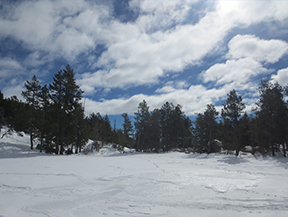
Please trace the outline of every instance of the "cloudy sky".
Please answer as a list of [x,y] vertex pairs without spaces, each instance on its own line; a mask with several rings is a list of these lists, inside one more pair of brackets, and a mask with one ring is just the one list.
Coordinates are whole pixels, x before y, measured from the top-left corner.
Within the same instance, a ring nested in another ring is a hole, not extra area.
[[283,85],[288,84],[288,1],[284,0],[228,0],[222,1],[206,0],[107,0],[20,0],[0,0],[0,88],[6,98],[16,94],[20,99],[25,80],[30,80],[35,73],[42,84],[50,83],[54,74],[69,64],[74,70],[78,83],[84,91],[86,113],[95,112],[111,115],[118,115],[126,112],[133,115],[139,103],[145,99],[151,109],[159,108],[167,101],[182,105],[186,115],[193,115],[198,112],[203,112],[208,103],[214,103],[219,109],[225,100],[229,91],[235,89],[242,97],[249,111],[258,98],[257,88],[261,79],[270,76]]

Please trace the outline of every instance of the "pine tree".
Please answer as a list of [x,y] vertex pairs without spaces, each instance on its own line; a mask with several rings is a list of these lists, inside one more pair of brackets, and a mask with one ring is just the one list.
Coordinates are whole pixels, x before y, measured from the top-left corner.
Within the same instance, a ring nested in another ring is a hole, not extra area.
[[[75,147],[76,145],[76,153],[81,152],[82,147],[85,145],[88,140],[88,127],[85,121],[84,114],[84,109],[82,105],[78,103],[76,106],[75,112],[73,113],[75,122],[76,130]],[[71,150],[73,150],[73,146],[72,144]]]
[[100,129],[101,129],[100,134],[101,140],[106,143],[112,142],[112,140],[113,134],[111,125],[108,115],[106,114],[103,119],[102,125]]
[[75,141],[75,136],[77,133],[77,126],[75,123],[75,117],[74,113],[79,111],[76,110],[82,108],[79,105],[83,92],[80,88],[76,83],[74,76],[74,72],[68,64],[63,71],[61,70],[56,74],[53,79],[53,83],[48,86],[51,92],[51,98],[53,102],[54,106],[54,113],[56,129],[55,136],[56,149],[56,153],[59,153],[59,146],[60,148],[60,154],[63,154],[65,145],[67,146]]
[[160,120],[161,132],[161,136],[162,146],[164,151],[168,151],[173,147],[175,147],[175,140],[172,140],[176,137],[172,136],[173,132],[172,117],[172,112],[173,112],[175,108],[173,104],[173,103],[166,102],[161,108],[160,111]]
[[[206,152],[211,153],[215,151],[213,145],[214,144],[213,140],[215,139],[217,131],[218,124],[216,120],[218,115],[219,115],[219,112],[217,112],[214,105],[212,104],[208,104],[206,109],[203,114],[198,114],[196,119],[195,122],[194,131],[193,129],[195,140],[196,138],[196,146],[195,148],[197,152]],[[207,146],[208,143],[208,148]]]
[[123,128],[123,135],[124,133],[123,137],[124,137],[123,139],[126,146],[130,147],[132,146],[131,142],[131,138],[133,134],[133,126],[130,119],[129,118],[128,114],[127,113],[123,113],[122,116],[124,119],[123,126],[122,124]]
[[25,87],[27,90],[22,92],[22,95],[25,99],[29,107],[29,112],[27,116],[28,116],[29,120],[29,125],[30,143],[30,148],[32,149],[34,148],[33,141],[36,136],[37,132],[36,121],[36,116],[39,109],[39,93],[41,89],[41,87],[39,83],[39,81],[35,75],[34,75],[30,81],[28,80],[26,81],[25,86]]
[[49,90],[47,86],[48,85],[44,85],[39,93],[39,102],[41,114],[41,118],[40,116],[38,122],[38,126],[40,133],[39,138],[40,136],[40,148],[39,146],[40,152],[44,149],[47,151],[47,150],[51,148],[50,145],[51,139],[52,141],[51,124],[51,117],[50,119],[51,111],[51,104],[49,98]]
[[207,130],[208,143],[208,153],[214,152],[213,147],[213,141],[215,138],[216,133],[217,123],[216,119],[219,114],[219,112],[217,112],[214,105],[213,104],[209,104],[208,103],[207,108],[204,113],[204,120],[206,124]]
[[171,133],[170,138],[172,146],[171,148],[182,148],[182,149],[188,146],[189,145],[189,141],[191,137],[191,126],[192,124],[189,118],[187,117],[186,116],[182,110],[182,106],[178,104],[178,105],[174,107],[170,114],[170,126],[172,130]]
[[149,127],[148,131],[149,139],[148,143],[149,147],[148,147],[151,151],[155,152],[159,152],[163,150],[161,144],[161,135],[160,116],[160,111],[159,109],[155,109],[151,112],[150,116]]
[[227,130],[231,132],[232,138],[233,146],[236,151],[236,156],[240,155],[239,154],[240,148],[238,126],[239,128],[239,120],[240,116],[244,113],[243,110],[245,109],[245,105],[242,101],[242,97],[238,95],[235,89],[234,89],[228,94],[227,95],[227,99],[225,103],[223,104],[224,108],[222,110],[221,114],[224,120],[224,124],[228,125],[227,126]]
[[198,113],[193,125],[194,125],[192,130],[193,132],[193,148],[194,152],[202,153],[204,152],[208,152],[207,143],[208,143],[207,128],[204,118],[204,114],[200,113]]
[[28,116],[26,115],[30,112],[28,104],[24,103],[17,98],[16,96],[14,96],[7,98],[3,99],[3,116],[5,123],[5,125],[9,128],[2,136],[2,137],[14,130],[18,132],[23,131],[21,132],[29,133],[29,125],[30,121]]
[[1,130],[3,125],[5,124],[4,113],[4,97],[0,89],[0,133],[1,135]]
[[254,145],[252,142],[252,123],[251,119],[246,112],[245,112],[243,116],[240,118],[239,123],[239,140],[240,146],[241,148],[247,146],[252,146],[252,153],[253,155],[255,151],[254,149]]
[[282,144],[284,157],[286,154],[286,149],[285,145],[287,144],[287,130],[288,112],[287,105],[284,100],[284,90],[277,82],[273,84],[270,80],[266,79],[261,81],[261,86],[259,87],[260,97],[259,101],[257,103],[256,115],[258,120],[257,122],[257,126],[262,135],[258,135],[259,141],[262,137],[262,142],[258,141],[263,151],[271,150],[274,157],[275,155],[275,149],[278,149],[279,144]]
[[139,103],[138,107],[138,111],[135,114],[135,122],[136,140],[136,150],[141,151],[139,150],[144,150],[145,147],[144,146],[148,131],[150,117],[149,108],[149,107],[144,99],[143,102]]

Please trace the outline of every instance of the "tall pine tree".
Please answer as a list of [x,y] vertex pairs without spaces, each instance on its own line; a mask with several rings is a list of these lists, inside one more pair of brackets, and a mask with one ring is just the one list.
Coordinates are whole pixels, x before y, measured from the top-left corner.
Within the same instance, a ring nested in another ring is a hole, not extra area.
[[27,90],[22,92],[22,95],[26,101],[29,107],[29,110],[27,115],[29,122],[30,145],[30,148],[33,149],[34,147],[33,143],[35,136],[36,138],[37,130],[36,121],[39,108],[39,94],[41,89],[41,85],[38,83],[40,83],[35,74],[30,81],[28,79],[24,85]]
[[281,144],[283,148],[283,153],[285,157],[286,155],[287,134],[287,130],[288,112],[287,105],[284,100],[284,90],[277,82],[273,84],[270,80],[266,79],[261,81],[261,86],[259,87],[260,97],[259,101],[257,103],[257,108],[256,112],[258,132],[262,132],[258,136],[258,143],[263,151],[271,150],[274,157],[275,155],[275,151],[279,146]]
[[238,95],[235,89],[234,89],[228,94],[227,95],[227,99],[225,103],[223,105],[224,109],[223,107],[221,114],[224,120],[224,125],[226,125],[229,132],[232,137],[233,148],[236,150],[236,156],[240,155],[239,154],[240,149],[239,130],[239,119],[244,112],[243,110],[245,109],[245,105],[242,101],[242,97]]
[[143,100],[138,106],[138,110],[135,114],[135,122],[136,140],[136,150],[141,151],[139,150],[144,150],[145,147],[144,146],[146,138],[148,135],[149,120],[150,120],[149,106],[147,104],[145,100]]
[[53,83],[49,86],[51,93],[51,98],[53,102],[54,106],[54,114],[56,129],[55,135],[56,153],[63,154],[65,145],[67,146],[75,141],[75,136],[77,133],[77,126],[75,123],[75,119],[76,115],[74,113],[82,107],[79,105],[83,92],[80,88],[76,83],[74,76],[74,72],[68,64],[65,69],[61,70],[55,75],[53,79]]

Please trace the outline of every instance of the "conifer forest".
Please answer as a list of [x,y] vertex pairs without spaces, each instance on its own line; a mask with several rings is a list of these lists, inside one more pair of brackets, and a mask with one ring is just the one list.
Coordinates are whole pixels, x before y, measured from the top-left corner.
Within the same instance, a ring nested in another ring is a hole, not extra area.
[[65,68],[54,75],[52,84],[42,85],[36,76],[25,82],[25,89],[22,93],[24,101],[19,100],[15,95],[6,99],[0,91],[0,118],[1,136],[3,137],[13,131],[26,133],[30,135],[30,149],[37,149],[41,152],[60,154],[66,154],[68,150],[74,153],[82,152],[89,139],[94,141],[90,151],[99,150],[104,144],[111,143],[121,151],[125,147],[132,148],[140,152],[165,152],[173,150],[200,153],[209,153],[225,151],[238,155],[240,151],[246,151],[253,154],[257,153],[274,156],[279,153],[286,158],[288,134],[288,105],[287,101],[288,91],[288,85],[282,86],[268,78],[263,78],[258,88],[259,98],[251,113],[245,112],[245,105],[240,95],[234,89],[229,92],[220,112],[218,112],[213,104],[208,104],[203,113],[194,114],[196,116],[192,121],[182,110],[181,105],[170,102],[164,103],[161,108],[157,108],[151,111],[145,99],[139,103],[137,111],[133,114],[122,113],[123,123],[121,129],[115,129],[111,125],[108,115],[97,113],[97,107],[89,116],[85,116],[82,101],[83,92],[77,84],[73,70],[68,64]]

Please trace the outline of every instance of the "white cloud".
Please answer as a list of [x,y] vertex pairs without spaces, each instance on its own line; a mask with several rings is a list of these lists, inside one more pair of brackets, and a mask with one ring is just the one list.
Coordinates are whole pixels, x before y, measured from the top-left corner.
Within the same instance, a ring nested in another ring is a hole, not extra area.
[[250,57],[257,61],[262,62],[273,63],[278,62],[281,57],[288,51],[288,45],[286,42],[279,40],[264,40],[257,37],[253,35],[237,35],[231,39],[228,45],[229,48],[228,57],[235,59]]
[[[72,2],[67,0],[55,1],[45,0],[41,1],[24,1],[18,4],[8,13],[0,16],[0,38],[11,37],[23,43],[24,47],[32,51],[23,64],[27,66],[38,66],[58,58],[63,58],[69,60],[75,60],[80,53],[86,55],[92,69],[82,75],[78,74],[78,82],[87,95],[95,93],[97,88],[108,90],[118,87],[125,88],[132,86],[154,84],[167,75],[173,73],[180,73],[187,67],[200,63],[203,57],[217,51],[228,31],[237,26],[247,26],[251,24],[268,21],[284,21],[288,16],[288,9],[286,1],[215,1],[215,10],[209,11],[203,11],[202,18],[196,23],[189,23],[190,9],[196,1],[175,0],[171,1],[142,1],[134,0],[129,2],[131,8],[140,13],[135,22],[122,23],[111,16],[112,12],[109,6],[82,0]],[[287,50],[287,43],[279,40],[263,40],[251,35],[238,35],[229,42],[229,59],[225,63],[217,64],[201,74],[205,82],[213,81],[217,83],[219,88],[208,89],[201,85],[192,86],[188,88],[186,84],[167,83],[164,87],[159,87],[154,96],[147,96],[138,94],[127,99],[123,98],[96,102],[86,99],[87,110],[99,109],[101,113],[116,114],[124,112],[135,112],[138,104],[145,98],[152,108],[161,106],[166,100],[181,104],[187,113],[201,112],[207,103],[215,102],[225,97],[227,92],[236,87],[250,89],[255,86],[249,82],[249,77],[270,71],[262,66],[261,62],[276,63]],[[107,49],[98,59],[93,52],[98,44],[102,44]],[[284,74],[279,72],[278,78]],[[9,64],[7,58],[4,64]],[[12,65],[16,62],[10,61]],[[4,69],[0,72],[4,74]]]
[[244,59],[232,60],[228,60],[224,63],[218,63],[214,65],[207,70],[201,73],[201,78],[202,78],[204,82],[215,81],[217,85],[221,85],[232,82],[237,82],[246,83],[251,77],[252,76],[256,76],[256,75],[269,72],[269,70],[265,68],[258,62],[250,58],[242,58]]
[[[77,55],[90,49],[94,49],[96,43],[95,34],[97,34],[96,28],[99,23],[99,16],[107,14],[106,12],[108,9],[103,7],[90,4],[83,0],[79,0],[71,2],[66,0],[56,1],[42,0],[44,1],[25,1],[10,8],[10,12],[4,18],[0,19],[0,29],[1,27],[0,37],[4,38],[10,36],[24,43],[27,48],[33,50],[38,50],[48,52],[56,59],[60,56],[70,60],[74,59]],[[89,13],[92,9],[93,13]]]
[[24,86],[22,82],[19,82],[19,79],[15,78],[11,79],[8,83],[10,85],[8,85],[0,91],[3,93],[5,99],[6,98],[13,96],[17,96],[19,98],[17,99],[23,100],[23,98],[21,94],[24,89]]
[[[179,25],[172,29],[164,30],[170,24],[164,20],[158,28],[150,24],[159,18],[154,14],[161,14],[164,10],[161,6],[158,13],[156,6],[150,5],[143,6],[137,1],[132,1],[143,11],[134,24],[125,24],[114,22],[112,26],[117,27],[113,32],[117,32],[112,39],[107,39],[108,50],[99,58],[98,66],[109,66],[107,71],[93,74],[89,79],[92,86],[126,87],[130,84],[136,85],[155,82],[167,73],[182,71],[187,65],[197,64],[201,59],[215,48],[229,30],[239,24],[247,25],[269,19],[282,20],[288,16],[282,12],[288,10],[284,7],[279,7],[276,3],[268,1],[249,4],[247,1],[225,1],[217,2],[216,11],[208,12],[196,25],[181,25],[181,19],[185,19],[185,9],[182,17],[178,19]],[[92,103],[101,113],[118,114],[124,112],[134,113],[137,106],[144,98],[151,109],[158,108],[167,101],[181,104],[187,114],[192,115],[196,112],[202,112],[208,103],[214,103],[221,99],[225,99],[227,93],[234,88],[249,91],[249,97],[257,95],[256,84],[248,80],[253,76],[271,71],[262,66],[261,62],[273,63],[279,60],[287,50],[285,42],[278,40],[262,40],[254,36],[238,36],[231,40],[229,46],[229,57],[233,58],[224,63],[215,65],[201,74],[205,82],[213,81],[222,86],[218,88],[207,89],[201,85],[192,86],[188,89],[174,86],[175,84],[167,84],[163,87],[157,89],[154,95],[149,96],[141,94],[135,95],[127,99],[123,98]],[[246,98],[247,108],[251,108],[254,104]],[[249,51],[251,43],[255,48],[254,52]],[[261,12],[260,17],[258,10],[262,7],[266,13]],[[120,33],[126,28],[125,35]]]
[[88,99],[85,100],[85,109],[87,116],[92,112],[99,112],[102,114],[120,114],[126,112],[132,114],[137,111],[137,105],[145,99],[149,106],[151,111],[156,108],[160,108],[165,102],[172,102],[176,105],[179,104],[183,107],[183,111],[188,115],[193,115],[197,112],[202,112],[208,103],[213,103],[226,96],[227,92],[225,89],[207,89],[201,85],[193,85],[186,89],[178,88],[180,89],[175,89],[171,86],[163,87],[163,90],[170,90],[165,92],[155,91],[159,94],[150,95],[138,94],[134,95],[129,98],[123,98],[108,100],[98,101],[98,102]]
[[[230,29],[239,23],[249,24],[267,19],[284,19],[287,15],[281,2],[268,1],[253,3],[245,1],[216,1],[216,11],[206,11],[206,15],[196,24],[188,24],[187,20],[191,8],[196,1],[131,1],[129,6],[140,13],[135,23],[122,23],[111,18],[111,8],[100,3],[95,4],[82,0],[70,2],[65,0],[59,1],[52,1],[44,0],[36,2],[26,1],[16,6],[5,18],[0,20],[0,28],[4,30],[0,34],[4,37],[10,35],[23,42],[33,49],[39,49],[50,53],[55,58],[63,57],[70,61],[76,58],[79,54],[94,50],[97,44],[104,44],[107,49],[96,63],[91,65],[103,67],[106,73],[101,73],[101,82],[95,82],[94,88],[102,84],[109,87],[125,87],[130,84],[134,86],[153,83],[168,73],[180,72],[187,66],[199,63],[201,59],[215,48]],[[41,59],[34,62],[40,64]],[[184,20],[187,24],[183,24]]]
[[283,21],[287,18],[288,14],[287,1],[275,1],[271,0],[259,1],[244,1],[240,0],[236,1],[228,1],[225,0],[221,1],[217,1],[217,8],[216,6],[217,11],[232,22],[236,24],[244,24],[249,25],[253,23],[259,23],[257,22],[276,20]]
[[273,69],[268,69],[263,66],[263,63],[274,63],[278,61],[287,52],[288,48],[288,44],[286,42],[279,40],[264,40],[259,38],[252,35],[238,35],[233,37],[228,44],[229,49],[226,57],[230,58],[224,63],[218,63],[212,66],[207,70],[202,72],[200,76],[203,80],[203,82],[215,82],[216,85],[224,85],[231,84],[231,89],[236,87],[242,90],[248,90],[252,92],[256,92],[252,88],[256,88],[255,84],[249,82],[252,78],[258,75],[268,73],[273,71]]
[[[140,14],[137,20],[133,23],[124,24],[116,21],[111,25],[113,29],[105,31],[112,33],[113,37],[106,39],[107,51],[102,54],[98,62],[98,66],[103,67],[108,67],[106,72],[101,79],[102,84],[111,87],[124,87],[155,83],[162,77],[169,73],[181,72],[187,66],[199,63],[204,56],[211,52],[215,48],[225,35],[229,29],[240,23],[250,24],[254,22],[259,22],[255,15],[250,15],[251,19],[250,21],[242,17],[242,12],[238,7],[242,8],[248,14],[258,10],[258,6],[253,4],[248,10],[243,8],[246,5],[238,1],[234,3],[227,2],[219,2],[215,11],[209,12],[195,25],[181,24],[188,12],[186,3],[185,1],[169,1],[170,5],[163,6],[161,0],[155,5],[145,1],[137,2],[133,1],[130,5],[140,7]],[[275,62],[285,51],[285,47],[279,50],[284,43],[278,40],[272,40],[268,42],[260,40],[258,44],[263,43],[255,54],[260,57],[261,51],[266,51],[271,55],[266,57],[266,61]],[[164,26],[166,27],[170,25],[165,20],[171,21],[171,17],[163,15],[166,10],[175,13],[172,17],[178,17],[174,23],[180,24],[169,30],[165,30]],[[275,17],[275,19],[284,18],[277,14],[283,12],[276,11],[261,15],[261,19]],[[275,3],[267,4],[262,3],[264,8],[275,7],[279,8]],[[236,38],[231,43],[231,53],[233,46],[237,43]],[[160,16],[163,19],[162,24],[157,21]],[[158,27],[151,27],[151,23],[157,23]],[[253,40],[257,43],[257,37]],[[96,82],[95,87],[100,83]],[[245,53],[242,51],[242,57]],[[237,17],[234,16],[236,12]],[[244,43],[242,37],[242,44]],[[178,13],[179,17],[175,14]],[[223,4],[228,3],[228,5]]]
[[168,1],[138,0],[132,0],[129,4],[131,8],[134,8],[134,10],[139,10],[140,15],[136,22],[140,29],[144,32],[148,32],[165,31],[175,25],[180,24],[186,19],[189,11],[193,4],[200,0],[195,0],[189,1],[185,0],[177,1],[173,0],[173,1],[168,0]]
[[9,78],[14,77],[20,74],[23,74],[24,70],[24,69],[20,63],[14,59],[13,59],[9,57],[3,57],[5,58],[0,58],[0,80]]
[[280,85],[284,86],[288,85],[288,68],[283,68],[285,69],[278,70],[277,74],[276,75],[272,75],[272,80],[273,78],[275,82],[276,80]]
[[14,70],[18,70],[22,69],[22,67],[20,63],[13,59],[9,57],[5,57],[1,59],[0,60],[0,66],[1,68],[5,68]]

